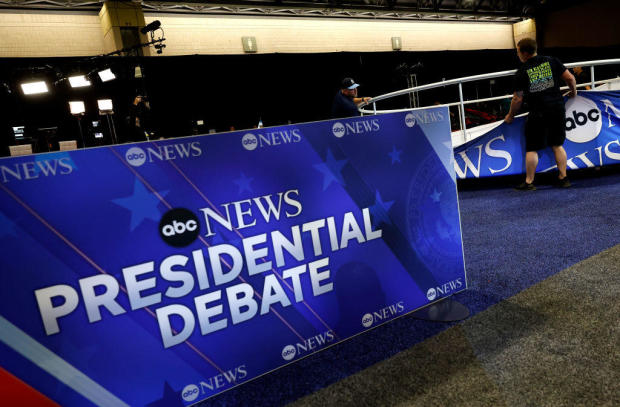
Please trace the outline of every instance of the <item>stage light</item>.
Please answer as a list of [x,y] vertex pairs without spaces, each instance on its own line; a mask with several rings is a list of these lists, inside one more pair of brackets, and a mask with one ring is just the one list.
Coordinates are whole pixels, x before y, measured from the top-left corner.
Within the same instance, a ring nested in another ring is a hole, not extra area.
[[102,82],[106,82],[115,79],[116,77],[109,67],[108,69],[103,70],[98,72],[98,74]]
[[69,103],[70,111],[72,115],[81,115],[85,113],[85,105],[83,101],[70,101]]
[[72,76],[68,78],[70,84],[72,88],[85,87],[90,86],[91,82],[87,80],[85,76],[83,75],[78,75],[76,76]]
[[49,92],[46,82],[42,81],[36,81],[38,82],[34,82],[22,83],[21,86],[22,90],[25,95],[29,95],[45,93]]
[[146,34],[149,32],[155,31],[156,30],[160,28],[161,24],[162,23],[158,20],[155,20],[153,21],[144,27],[141,28],[140,31],[142,34]]
[[111,99],[101,99],[99,100],[98,101],[98,105],[100,113],[101,114],[112,113],[113,111],[113,104]]

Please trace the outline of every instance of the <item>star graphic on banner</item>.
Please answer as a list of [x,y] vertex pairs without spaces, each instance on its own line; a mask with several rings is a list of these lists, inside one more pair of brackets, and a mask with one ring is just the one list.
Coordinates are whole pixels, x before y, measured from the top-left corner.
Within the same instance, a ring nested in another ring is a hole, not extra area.
[[[148,219],[154,220],[156,222],[160,222],[161,214],[157,206],[161,203],[157,196],[146,189],[146,188],[136,177],[134,184],[133,195],[126,197],[111,200],[114,203],[131,211],[131,217],[130,230],[133,231],[143,220]],[[162,191],[158,194],[163,197],[167,195],[168,191]]]
[[242,171],[240,177],[232,181],[239,186],[239,194],[241,194],[246,189],[249,193],[253,192],[252,187],[251,189],[250,184],[253,180],[253,178],[246,177]]
[[334,181],[340,183],[343,187],[345,183],[341,173],[344,166],[347,164],[348,160],[336,160],[333,156],[330,150],[328,148],[326,159],[324,163],[316,164],[313,167],[323,174],[323,191],[325,191],[330,184]]
[[435,188],[434,191],[432,195],[430,195],[430,196],[433,201],[433,202],[438,203],[440,202],[440,197],[442,193],[437,191]]
[[376,191],[375,204],[369,208],[370,212],[373,216],[372,215],[373,223],[373,227],[377,227],[381,222],[388,224],[392,224],[392,223],[388,215],[390,209],[394,202],[395,201],[383,202],[383,201],[378,191]]
[[181,400],[181,391],[175,391],[166,381],[164,384],[163,394],[162,398],[151,403],[147,404],[147,407],[175,407],[177,406],[182,407],[185,405]]
[[391,163],[393,164],[396,162],[400,163],[401,162],[400,157],[401,152],[402,154],[402,150],[397,150],[395,146],[393,146],[393,148],[392,152],[388,153],[388,156],[390,156],[392,160]]
[[0,237],[7,236],[17,237],[17,231],[15,223],[7,217],[1,212],[0,213]]

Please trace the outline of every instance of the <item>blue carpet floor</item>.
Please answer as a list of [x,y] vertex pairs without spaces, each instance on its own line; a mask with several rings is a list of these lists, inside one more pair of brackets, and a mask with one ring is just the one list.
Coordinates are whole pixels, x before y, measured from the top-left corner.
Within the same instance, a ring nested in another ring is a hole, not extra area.
[[[620,174],[612,173],[608,175],[577,179],[571,189],[558,189],[542,185],[537,191],[521,192],[504,186],[491,189],[461,190],[459,196],[466,266],[469,289],[454,297],[476,314],[574,264],[620,243]],[[428,322],[405,316],[362,335],[358,336],[201,403],[200,406],[248,405],[257,406],[280,406],[296,400],[396,354],[446,329],[454,324]]]

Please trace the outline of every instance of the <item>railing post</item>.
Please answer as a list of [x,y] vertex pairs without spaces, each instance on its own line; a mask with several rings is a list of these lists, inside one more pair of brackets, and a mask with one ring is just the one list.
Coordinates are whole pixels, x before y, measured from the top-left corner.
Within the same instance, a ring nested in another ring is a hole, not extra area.
[[462,86],[462,82],[458,82],[459,92],[459,100],[460,104],[459,107],[460,117],[460,121],[461,129],[463,133],[463,141],[465,142],[467,141],[466,132],[466,125],[465,116],[464,103]]
[[376,102],[373,102],[373,107],[374,115],[378,114],[377,113]]
[[591,90],[594,90],[595,84],[594,70],[594,66],[593,64],[590,68],[591,80]]

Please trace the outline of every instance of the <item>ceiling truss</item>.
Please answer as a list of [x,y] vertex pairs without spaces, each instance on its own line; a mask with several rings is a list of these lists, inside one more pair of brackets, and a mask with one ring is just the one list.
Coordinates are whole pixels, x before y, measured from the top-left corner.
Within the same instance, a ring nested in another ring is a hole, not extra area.
[[[243,15],[301,17],[329,17],[375,19],[425,20],[436,21],[506,22],[513,23],[522,20],[522,16],[509,13],[507,8],[511,0],[354,0],[346,2],[342,0],[331,0],[285,1],[281,0],[257,1],[238,1],[233,4],[229,1],[225,3],[188,1],[188,2],[153,1],[144,0],[141,4],[145,12],[187,13],[194,14]],[[28,9],[99,10],[104,1],[22,0],[0,0],[0,9]]]

